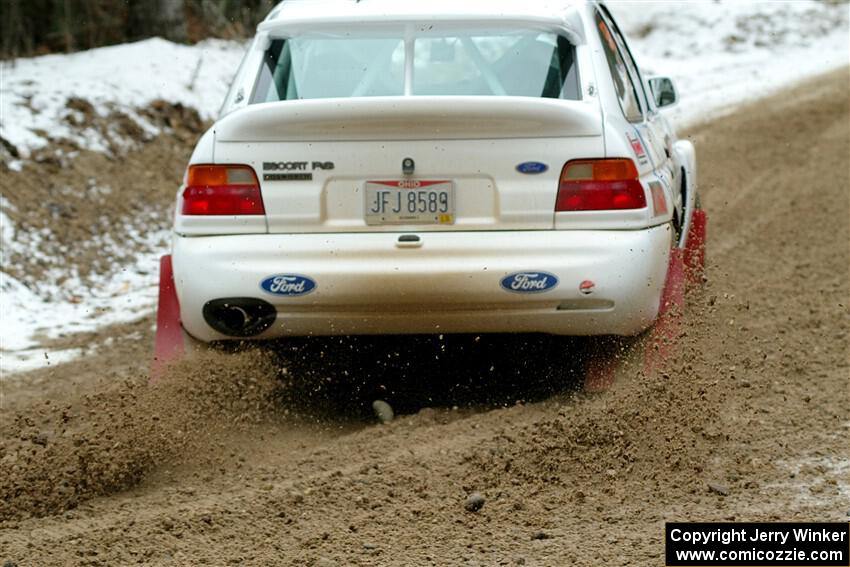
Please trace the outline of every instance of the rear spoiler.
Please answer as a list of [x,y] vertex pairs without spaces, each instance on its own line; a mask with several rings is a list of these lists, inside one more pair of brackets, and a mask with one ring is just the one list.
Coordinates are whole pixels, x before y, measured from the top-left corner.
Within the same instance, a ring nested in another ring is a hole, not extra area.
[[598,105],[588,102],[526,97],[466,96],[413,96],[409,97],[372,97],[283,101],[250,105],[225,116],[214,126],[216,142],[332,141],[533,138],[602,136],[602,118]]
[[458,11],[458,0],[431,0],[427,3],[401,3],[394,0],[374,1],[364,5],[358,1],[336,2],[330,9],[316,3],[300,1],[280,2],[257,28],[258,34],[276,37],[290,37],[309,32],[350,31],[352,22],[357,22],[358,30],[380,27],[385,29],[389,25],[403,26],[438,25],[442,28],[459,27],[467,29],[474,28],[522,28],[548,30],[556,29],[575,45],[585,44],[584,26],[579,11],[581,7],[562,2],[551,5],[542,4],[535,6],[513,0],[489,0],[485,2],[462,2],[463,9]]

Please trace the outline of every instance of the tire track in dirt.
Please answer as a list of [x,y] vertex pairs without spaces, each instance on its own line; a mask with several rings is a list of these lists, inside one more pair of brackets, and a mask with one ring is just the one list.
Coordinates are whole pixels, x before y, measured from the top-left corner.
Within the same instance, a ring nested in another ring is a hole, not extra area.
[[[807,148],[798,142],[793,146],[782,137],[775,141],[784,147],[789,158],[783,165],[781,173],[771,171],[755,174],[753,179],[735,180],[734,192],[725,200],[718,216],[717,241],[712,243],[712,253],[721,258],[732,250],[750,242],[780,217],[787,217],[789,210],[794,211],[812,199],[814,193],[823,190],[821,176],[811,177],[811,172],[835,166],[832,164],[822,164],[822,147],[827,144],[839,143],[847,128],[840,120],[826,125],[819,142]],[[764,158],[756,154],[747,155],[745,163],[750,164]],[[830,105],[822,111],[828,115],[840,110],[840,105]],[[789,132],[795,132],[800,126],[790,121],[787,125]],[[791,190],[788,179],[796,179],[800,183]],[[745,201],[750,201],[743,207]]]

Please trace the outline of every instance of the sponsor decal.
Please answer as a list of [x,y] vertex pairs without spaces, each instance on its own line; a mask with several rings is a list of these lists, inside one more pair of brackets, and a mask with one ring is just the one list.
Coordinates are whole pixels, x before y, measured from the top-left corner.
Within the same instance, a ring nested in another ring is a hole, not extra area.
[[629,133],[627,131],[626,136],[639,162],[643,164],[648,162],[648,158],[646,152],[642,143],[639,137],[636,137]]
[[514,293],[522,293],[526,294],[547,292],[555,288],[559,282],[558,278],[553,274],[546,272],[519,272],[511,274],[501,280],[501,287],[507,291]]
[[540,162],[525,162],[520,164],[516,168],[518,172],[525,174],[540,174],[546,172],[548,169],[548,165]]
[[590,280],[586,280],[580,283],[579,289],[582,294],[587,295],[592,294],[595,288],[595,283]]
[[316,282],[312,279],[305,276],[294,274],[282,274],[268,277],[261,282],[260,286],[266,292],[274,295],[285,296],[300,296],[305,295],[315,290],[317,286]]

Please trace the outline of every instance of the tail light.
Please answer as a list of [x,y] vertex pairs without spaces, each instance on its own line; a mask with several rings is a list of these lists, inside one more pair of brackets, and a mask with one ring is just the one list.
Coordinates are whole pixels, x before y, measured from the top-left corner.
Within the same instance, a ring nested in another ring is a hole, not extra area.
[[559,189],[555,208],[556,212],[638,209],[646,207],[646,198],[644,189],[639,180],[637,170],[632,159],[589,159],[569,161],[564,167],[561,173]]
[[181,214],[188,215],[264,215],[265,211],[258,181],[253,169],[246,165],[193,165],[188,168],[186,187],[183,192],[183,202]]

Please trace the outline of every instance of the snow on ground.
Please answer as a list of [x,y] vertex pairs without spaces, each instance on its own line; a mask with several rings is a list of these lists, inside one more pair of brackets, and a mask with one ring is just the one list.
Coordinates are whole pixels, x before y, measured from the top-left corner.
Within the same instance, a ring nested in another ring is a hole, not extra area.
[[[811,1],[739,2],[728,0],[693,2],[609,2],[612,11],[630,38],[633,51],[644,68],[676,79],[682,102],[668,112],[678,126],[688,125],[732,110],[740,103],[762,97],[788,85],[849,63],[848,3]],[[49,143],[48,138],[66,138],[89,150],[109,151],[106,142],[93,130],[77,130],[69,126],[67,100],[74,97],[89,101],[103,117],[115,109],[133,117],[148,133],[157,133],[135,110],[159,98],[197,109],[203,118],[214,118],[245,48],[243,44],[211,40],[195,46],[182,46],[159,39],[150,40],[67,55],[53,55],[21,60],[0,65],[0,135],[19,150],[22,160]],[[35,293],[3,272],[8,250],[25,244],[14,240],[15,231],[2,211],[9,205],[0,198],[0,370],[4,375],[79,356],[80,351],[46,352],[39,343],[70,333],[90,331],[111,323],[133,320],[156,308],[158,257],[167,246],[153,246],[157,252],[142,256],[131,266],[116,266],[114,274],[98,283],[96,296],[82,304],[55,299],[72,295],[73,289]],[[138,236],[153,243],[167,242],[166,232]]]
[[101,116],[107,116],[110,110],[119,110],[131,116],[148,132],[156,130],[134,111],[160,99],[194,108],[206,119],[215,118],[246,47],[241,43],[216,40],[209,40],[194,46],[180,45],[157,38],[134,43],[100,48],[68,55],[60,54],[3,62],[0,66],[0,135],[15,146],[25,159],[32,150],[44,147],[49,143],[48,138],[68,138],[83,148],[108,152],[108,144],[93,131],[73,128],[66,118],[75,112],[66,106],[70,97],[89,101]]
[[[72,126],[68,119],[78,112],[67,107],[68,99],[76,98],[88,101],[102,117],[116,111],[129,115],[150,135],[157,135],[157,128],[135,111],[158,99],[195,108],[204,119],[215,118],[245,49],[244,43],[209,40],[194,46],[184,46],[156,38],[134,43],[96,49],[68,55],[52,55],[0,63],[0,136],[18,150],[21,159],[8,163],[14,170],[37,149],[49,147],[50,139],[67,139],[84,149],[109,152],[109,143],[94,127],[81,130]],[[115,266],[111,275],[83,285],[77,278],[69,277],[60,285],[45,284],[38,290],[29,289],[2,270],[12,253],[26,247],[34,253],[33,240],[44,236],[37,233],[17,233],[3,210],[12,206],[0,196],[0,374],[22,371],[73,358],[81,353],[77,350],[47,353],[39,345],[44,341],[79,332],[91,331],[109,324],[135,320],[156,308],[158,261],[169,240],[168,232],[128,235],[135,249],[141,241],[155,252],[138,256],[132,266]],[[104,240],[103,246],[119,249],[123,244]],[[61,266],[61,258],[44,258],[51,263]],[[82,303],[76,297],[86,297]]]
[[[42,341],[54,339],[77,333],[91,331],[109,324],[135,320],[149,313],[156,303],[158,290],[156,283],[159,258],[169,239],[167,232],[154,232],[147,234],[129,234],[128,240],[149,244],[145,248],[159,251],[138,256],[133,266],[116,266],[112,275],[84,284],[77,278],[69,278],[60,285],[47,286],[43,297],[0,270],[0,374],[10,371],[23,371],[75,357],[80,354],[80,350],[52,351],[48,354],[39,346]],[[6,255],[6,248],[14,247],[3,233],[1,261]],[[10,224],[8,218],[0,212],[0,223],[4,233]]]
[[670,117],[681,127],[732,111],[739,104],[766,96],[792,84],[850,63],[850,5],[846,2],[795,0],[762,2],[722,1],[657,2],[617,1],[608,3],[615,17],[630,38],[635,57],[647,72],[673,77],[680,93],[681,103],[669,111]]

